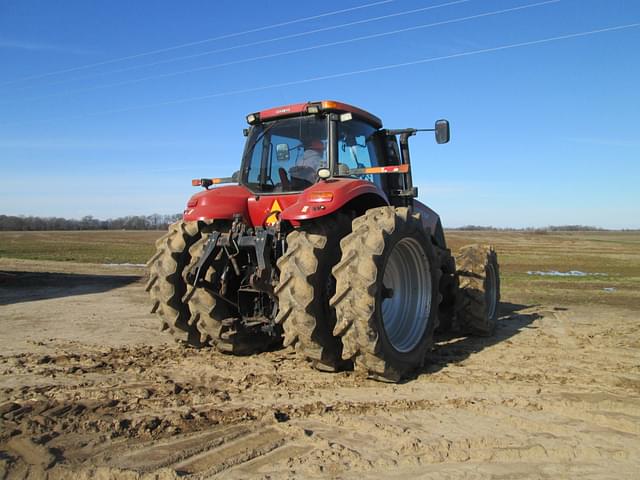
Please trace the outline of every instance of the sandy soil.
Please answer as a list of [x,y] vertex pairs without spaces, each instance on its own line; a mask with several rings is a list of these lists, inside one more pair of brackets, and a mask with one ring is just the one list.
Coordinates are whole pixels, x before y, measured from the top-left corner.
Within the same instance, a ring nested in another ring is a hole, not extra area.
[[638,478],[640,467],[640,325],[636,311],[598,306],[547,305],[530,307],[505,303],[496,338],[439,338],[428,366],[411,380],[397,386],[360,379],[351,372],[335,374],[316,372],[286,349],[241,359],[177,346],[156,330],[156,320],[149,312],[138,269],[81,265],[1,260],[0,283],[0,477],[15,478],[261,478],[466,478],[470,477],[581,478]]

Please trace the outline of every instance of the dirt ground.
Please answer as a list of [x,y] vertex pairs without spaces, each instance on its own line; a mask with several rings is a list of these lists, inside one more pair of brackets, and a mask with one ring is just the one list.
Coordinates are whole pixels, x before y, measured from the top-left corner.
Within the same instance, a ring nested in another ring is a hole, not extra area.
[[637,310],[601,305],[556,304],[529,306],[505,302],[495,338],[439,338],[425,370],[400,385],[385,384],[359,378],[351,372],[333,374],[314,371],[287,349],[249,357],[230,357],[207,350],[186,349],[175,344],[157,330],[157,320],[149,312],[140,268],[0,259],[0,440],[0,478],[156,478],[470,478],[638,478],[640,470],[640,327]]

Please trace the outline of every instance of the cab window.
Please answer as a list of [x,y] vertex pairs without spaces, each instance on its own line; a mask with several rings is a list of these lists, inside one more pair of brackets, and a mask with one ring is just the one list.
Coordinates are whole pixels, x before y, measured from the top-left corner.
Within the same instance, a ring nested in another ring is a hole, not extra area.
[[327,117],[314,115],[292,118],[281,119],[256,125],[251,128],[245,148],[243,162],[242,183],[255,193],[287,192],[302,191],[318,181],[317,170],[326,166],[327,136]]
[[343,176],[351,176],[373,182],[380,186],[380,180],[379,175],[365,174],[350,174],[349,170],[380,166],[380,155],[378,138],[375,134],[377,130],[370,125],[364,122],[356,120],[352,120],[339,123],[338,130],[338,175]]

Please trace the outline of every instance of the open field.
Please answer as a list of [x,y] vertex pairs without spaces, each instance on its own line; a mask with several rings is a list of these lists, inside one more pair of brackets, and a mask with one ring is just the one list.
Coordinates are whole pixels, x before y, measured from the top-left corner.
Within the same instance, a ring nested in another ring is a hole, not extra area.
[[[470,241],[494,244],[499,252],[504,293],[515,302],[529,304],[559,303],[612,305],[640,310],[640,232],[570,232],[542,234],[507,232],[471,232],[449,231],[447,237],[450,247],[453,251]],[[599,275],[589,275],[582,277],[542,276],[526,274],[530,272],[555,270],[560,272],[577,271]]]
[[[181,348],[156,331],[157,320],[148,313],[142,268],[103,264],[143,264],[161,232],[0,232],[0,478],[208,478],[548,478],[638,478],[640,459],[640,234],[612,232],[539,234],[447,231],[452,248],[478,241],[496,244],[501,262],[503,302],[498,330],[494,338],[439,337],[426,367],[406,383],[391,385],[365,380],[349,372],[331,374],[314,371],[287,349],[249,357],[229,357],[210,351]],[[584,277],[527,275],[527,271],[591,272]]]
[[154,251],[154,241],[165,232],[161,231],[38,231],[26,232],[0,232],[0,258],[11,258],[35,260],[67,261],[89,263],[131,263],[138,264],[145,263]]
[[[572,232],[543,234],[514,232],[447,231],[447,239],[453,252],[463,245],[475,242],[493,243],[499,251],[504,293],[518,303],[532,304],[557,301],[625,306],[640,309],[640,232]],[[0,232],[0,259],[4,258],[106,264],[144,264],[154,251],[154,241],[165,232],[155,231],[67,231],[61,232]],[[527,271],[546,271],[550,270],[565,271],[577,270],[588,273],[601,273],[605,275],[590,275],[583,277],[528,276]]]

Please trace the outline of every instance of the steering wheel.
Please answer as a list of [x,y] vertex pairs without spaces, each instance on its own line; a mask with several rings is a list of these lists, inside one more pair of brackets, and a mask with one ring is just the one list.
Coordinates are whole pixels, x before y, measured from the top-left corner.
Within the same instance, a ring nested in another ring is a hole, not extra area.
[[278,172],[280,179],[283,191],[290,191],[291,189],[290,181],[284,168],[280,167],[279,169],[278,167]]

